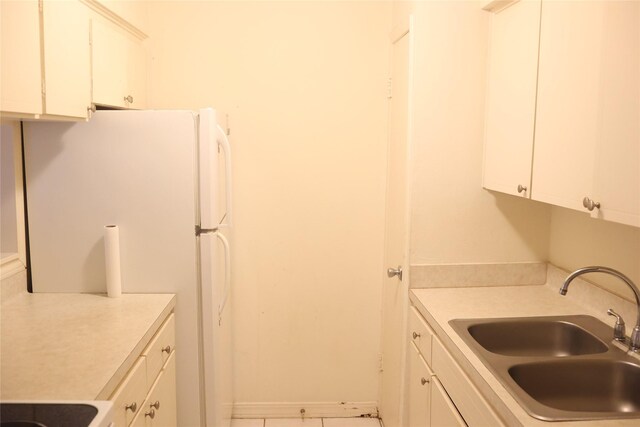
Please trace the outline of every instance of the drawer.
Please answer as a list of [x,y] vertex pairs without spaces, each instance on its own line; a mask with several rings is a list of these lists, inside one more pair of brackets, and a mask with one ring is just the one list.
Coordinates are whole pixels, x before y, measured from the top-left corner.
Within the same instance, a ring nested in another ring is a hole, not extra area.
[[435,378],[414,344],[409,343],[409,375],[407,376],[408,382],[408,396],[407,427],[428,427],[431,410],[431,384]]
[[113,401],[114,413],[115,426],[128,426],[142,407],[148,389],[146,371],[146,361],[144,357],[140,357],[116,390],[109,400]]
[[503,426],[505,425],[496,414],[493,409],[446,349],[438,338],[433,338],[433,370],[451,398],[461,415],[469,426]]
[[427,324],[423,317],[414,306],[411,306],[409,317],[409,339],[414,343],[429,366],[432,367],[432,338],[434,334],[431,328]]
[[149,394],[143,403],[141,409],[129,427],[172,427],[177,426],[176,393],[175,358],[175,352],[172,352],[168,361],[156,379],[149,391]]
[[156,378],[175,347],[175,315],[172,313],[163,324],[142,354],[146,360],[146,366],[147,380],[149,384],[153,384]]

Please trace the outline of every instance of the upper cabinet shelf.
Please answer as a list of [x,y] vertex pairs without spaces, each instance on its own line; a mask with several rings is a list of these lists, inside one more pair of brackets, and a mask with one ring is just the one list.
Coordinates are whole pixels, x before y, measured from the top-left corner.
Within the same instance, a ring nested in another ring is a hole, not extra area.
[[[146,17],[146,2],[123,2],[87,0],[2,0],[0,4],[1,52],[0,89],[0,115],[10,118],[39,118],[51,120],[77,120],[88,119],[93,105],[99,104],[125,108],[145,108],[145,94],[146,58],[143,41],[147,36],[130,21],[138,18],[143,24]],[[107,6],[118,8],[118,13],[111,10]],[[126,14],[126,19],[117,14]]]
[[580,2],[544,1],[520,1],[493,15],[486,125],[484,187],[515,195],[519,186],[528,181],[527,191],[520,194],[535,200],[590,213],[594,217],[640,227],[640,2],[602,1]]

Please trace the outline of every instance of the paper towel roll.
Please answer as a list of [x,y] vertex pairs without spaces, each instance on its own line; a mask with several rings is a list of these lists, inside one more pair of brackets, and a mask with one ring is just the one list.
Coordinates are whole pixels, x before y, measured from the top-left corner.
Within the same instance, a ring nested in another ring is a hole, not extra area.
[[107,292],[108,296],[113,298],[121,296],[121,277],[120,256],[119,233],[119,229],[117,225],[106,225],[104,228],[105,265],[107,288]]

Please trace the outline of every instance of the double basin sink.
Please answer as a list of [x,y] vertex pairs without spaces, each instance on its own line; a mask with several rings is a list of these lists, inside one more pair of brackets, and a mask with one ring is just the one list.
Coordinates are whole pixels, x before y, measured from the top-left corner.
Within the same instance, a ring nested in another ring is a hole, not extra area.
[[640,418],[640,360],[629,355],[611,342],[613,334],[612,328],[590,316],[577,315],[569,316],[487,319],[457,319],[449,322],[452,327],[530,415],[541,420],[552,421],[635,418]]

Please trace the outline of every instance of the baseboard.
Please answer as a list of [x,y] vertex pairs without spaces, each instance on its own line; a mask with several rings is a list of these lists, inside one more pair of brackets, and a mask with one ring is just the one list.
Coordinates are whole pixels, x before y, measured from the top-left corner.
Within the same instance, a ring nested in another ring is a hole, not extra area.
[[233,418],[300,418],[303,412],[305,417],[311,418],[356,417],[370,417],[377,418],[379,414],[378,411],[377,402],[270,402],[244,402],[234,404],[233,413]]

